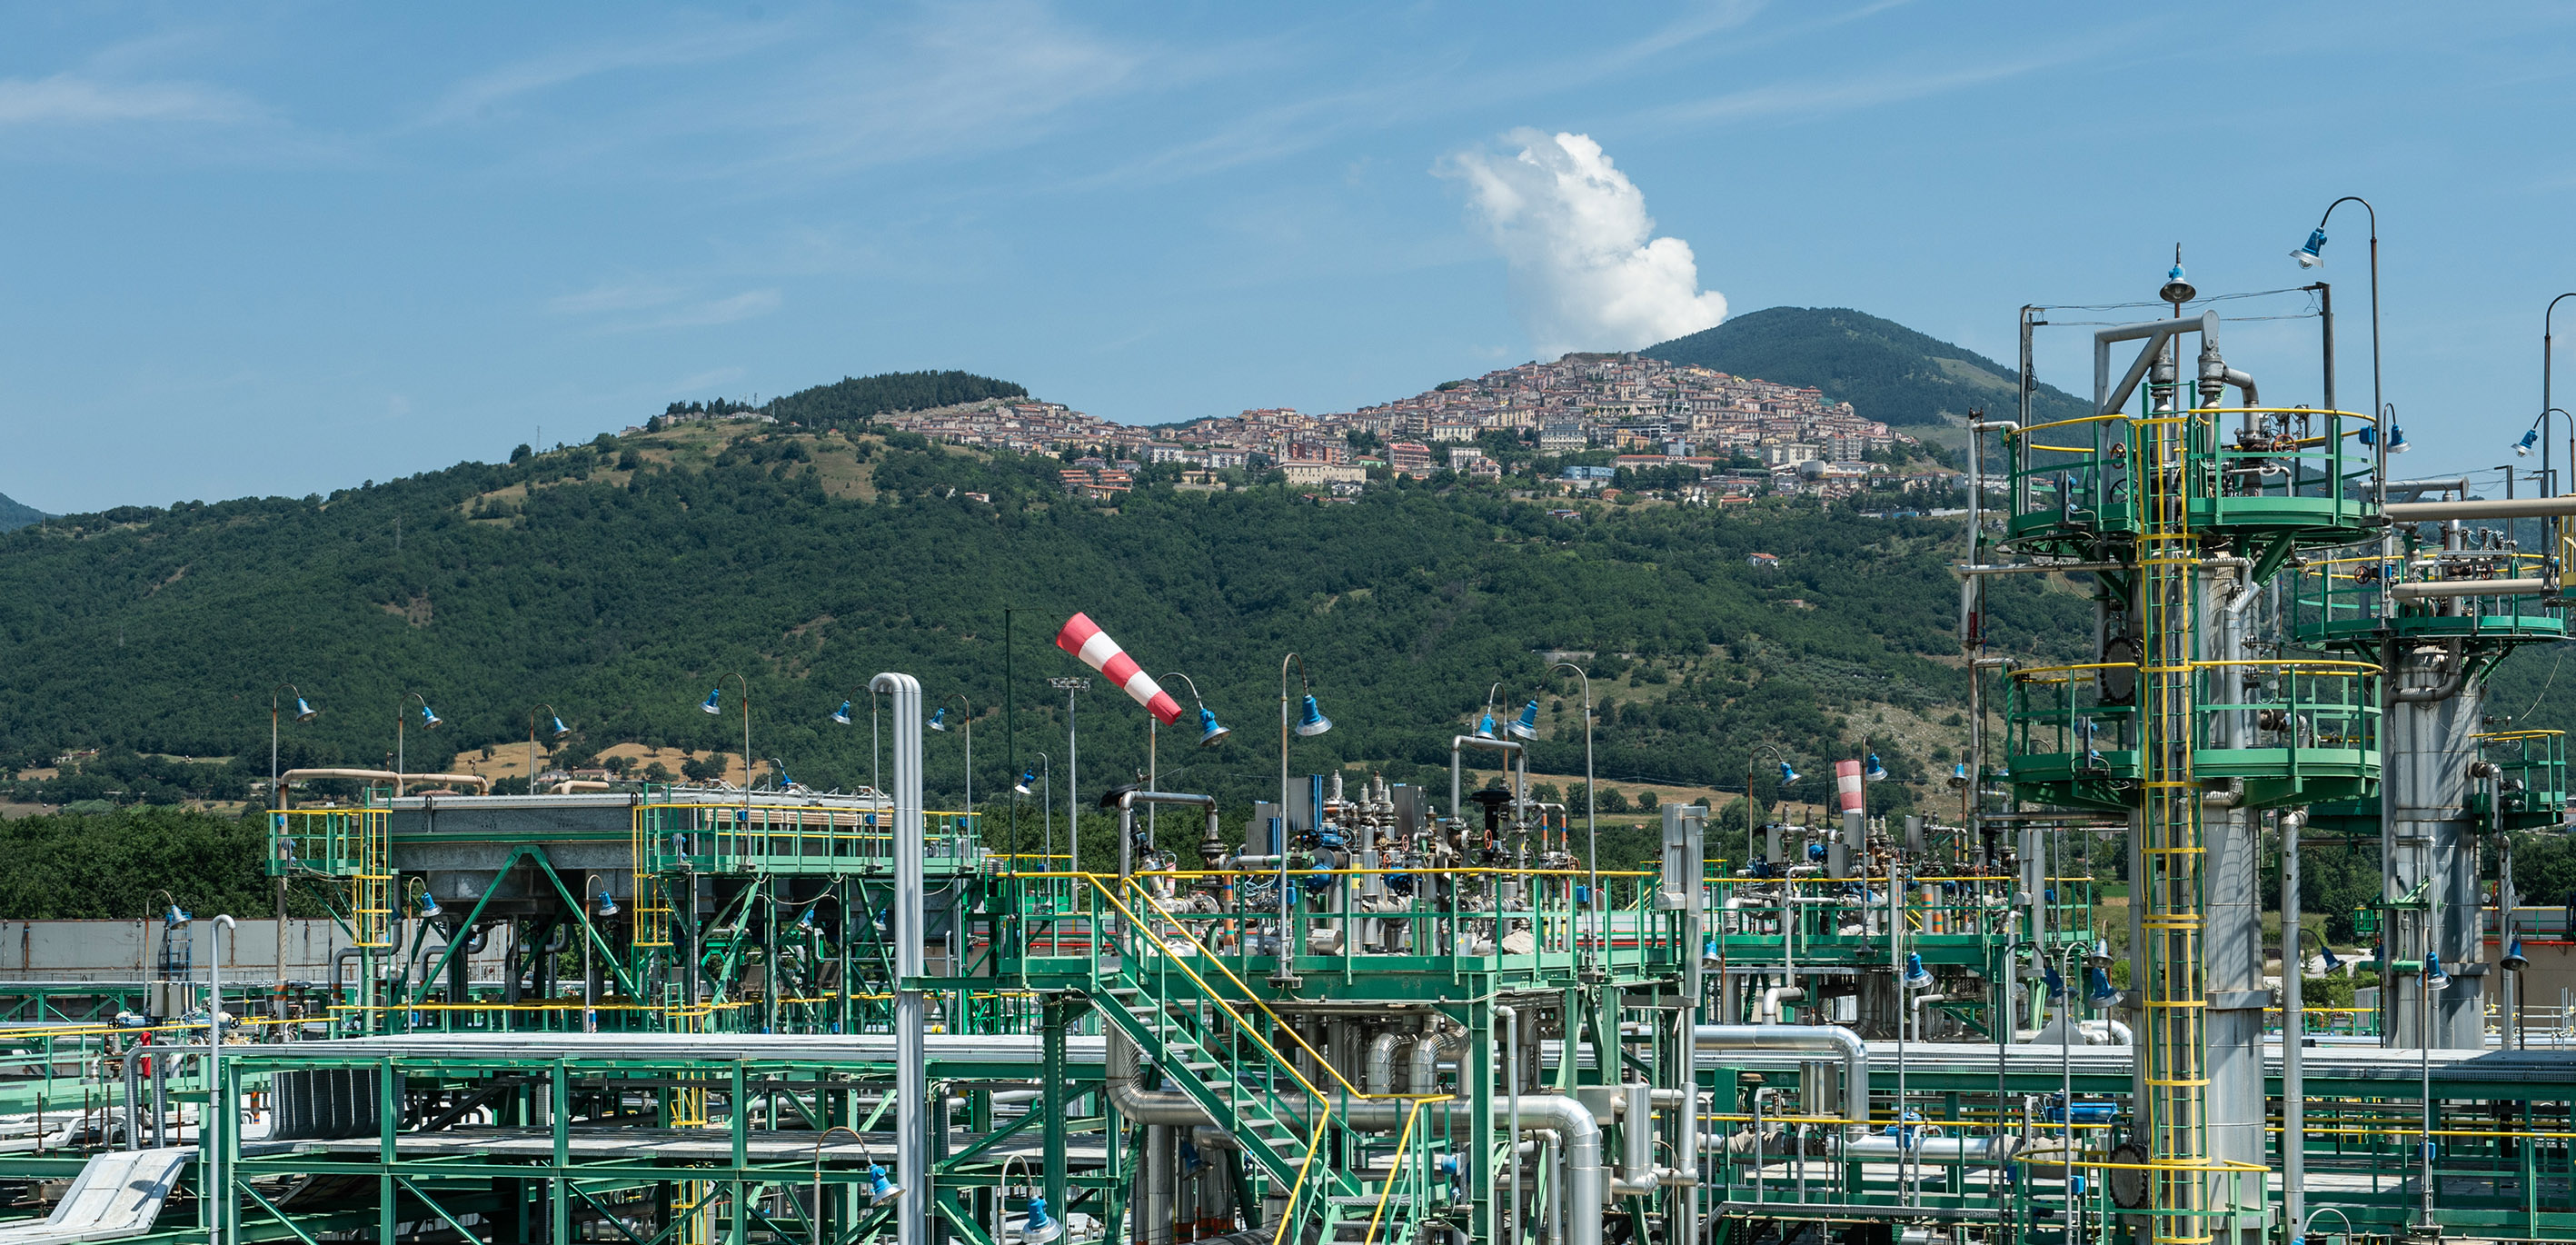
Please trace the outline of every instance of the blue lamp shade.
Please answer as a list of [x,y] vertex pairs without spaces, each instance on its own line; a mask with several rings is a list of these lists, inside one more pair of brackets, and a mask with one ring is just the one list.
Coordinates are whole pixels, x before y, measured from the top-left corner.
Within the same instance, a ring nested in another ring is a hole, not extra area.
[[721,713],[720,700],[721,688],[712,689],[700,707],[703,712],[712,715]]
[[1202,706],[1200,710],[1201,733],[1198,739],[1198,747],[1211,747],[1232,733],[1229,729],[1218,722],[1212,711]]
[[2330,945],[2321,947],[2323,970],[2330,973],[2340,968],[2343,962],[2336,954]]
[[310,722],[318,716],[318,711],[312,708],[304,697],[298,696],[295,702],[295,707],[292,721],[300,723]]
[[880,1164],[871,1164],[869,1172],[869,1195],[873,1203],[882,1204],[890,1201],[901,1194],[902,1188],[891,1181],[885,1168]]
[[2087,969],[2088,999],[2095,1007],[2105,1007],[2116,1000],[2117,994],[2111,983],[2106,970],[2098,966]]
[[2438,954],[2428,953],[2424,962],[2423,984],[2427,990],[2437,990],[2446,989],[2450,983],[2450,978],[2441,965]]
[[845,700],[830,716],[830,720],[839,725],[847,726],[853,723],[851,701]]
[[2322,263],[2321,251],[2327,240],[2327,235],[2320,226],[2312,232],[2304,244],[2289,254],[2303,268],[2315,267]]
[[1954,763],[1954,769],[1949,781],[1949,785],[1954,788],[1965,787],[1967,779],[1967,772],[1964,762]]
[[2515,444],[2513,448],[2517,456],[2528,456],[2539,440],[2540,432],[2536,427],[2526,431]]
[[621,911],[612,894],[603,889],[596,897],[595,913],[599,917],[604,918],[616,915]]
[[421,714],[424,720],[424,729],[434,729],[443,723],[443,719],[436,715],[428,705],[424,703],[421,707]]
[[2505,955],[2501,959],[2501,967],[2508,971],[2520,971],[2528,967],[2528,961],[2518,937],[2509,942]]
[[2107,768],[2107,762],[2099,751],[2088,747],[2086,755],[2086,763],[2089,768],[2099,769]]
[[1482,739],[1492,739],[1496,737],[1496,723],[1489,710],[1483,714],[1474,732],[1475,737]]
[[1934,983],[1934,977],[1923,964],[1919,953],[1909,953],[1904,974],[1903,983],[1909,989],[1923,989],[1931,987]]
[[1779,782],[1784,785],[1799,781],[1800,777],[1787,762],[1778,762],[1779,776]]
[[935,711],[933,716],[928,723],[929,729],[944,733],[947,729],[945,722],[945,709],[943,705]]
[[2062,976],[2053,965],[2043,965],[2043,978],[2047,991],[2047,996],[2052,1002],[2064,1000],[2066,994],[2066,984]]
[[1510,735],[1523,740],[1534,740],[1538,737],[1537,716],[1539,707],[1537,699],[1533,698],[1526,704],[1521,712],[1505,729]]
[[1024,770],[1023,776],[1013,785],[1012,790],[1019,795],[1026,796],[1033,794],[1032,785],[1035,781],[1037,776],[1034,770]]
[[559,716],[552,716],[552,734],[558,738],[570,733],[571,729],[563,722]]
[[1304,696],[1300,719],[1295,728],[1296,734],[1306,737],[1321,735],[1332,728],[1332,721],[1322,714],[1316,700],[1310,693]]
[[1063,1235],[1063,1223],[1049,1214],[1047,1203],[1043,1196],[1035,1196],[1029,1200],[1020,1238],[1022,1245],[1048,1245]]
[[164,914],[165,927],[174,929],[192,921],[192,915],[184,909],[172,903]]
[[2409,447],[2409,443],[2403,431],[2402,426],[2391,423],[2387,452],[2392,454],[2406,452]]
[[1882,764],[1878,755],[1873,752],[1868,754],[1864,768],[1864,777],[1871,781],[1887,781],[1890,775]]
[[443,914],[443,909],[432,894],[425,889],[420,896],[419,905],[419,916],[423,919],[435,919]]
[[796,924],[799,929],[810,931],[816,927],[815,908],[811,904],[801,912]]

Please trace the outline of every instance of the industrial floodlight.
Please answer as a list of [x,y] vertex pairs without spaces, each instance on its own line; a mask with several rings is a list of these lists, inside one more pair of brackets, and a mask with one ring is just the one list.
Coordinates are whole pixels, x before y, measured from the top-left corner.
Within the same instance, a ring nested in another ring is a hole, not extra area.
[[570,733],[571,729],[557,716],[552,716],[552,735],[559,738]]
[[603,888],[597,896],[595,911],[596,916],[603,918],[611,917],[618,914],[621,910],[610,892]]
[[1303,737],[1313,737],[1328,732],[1332,727],[1332,721],[1322,714],[1315,698],[1310,693],[1304,696],[1300,720],[1295,728],[1296,734]]
[[1919,953],[1909,953],[1902,983],[1909,989],[1923,989],[1931,987],[1934,983],[1934,977],[1923,964]]
[[2111,983],[2106,970],[2100,967],[2094,967],[2087,970],[2088,984],[2088,1001],[2096,1007],[2106,1007],[2117,999],[2118,994]]
[[2097,963],[2106,965],[2112,957],[2107,941],[2098,938],[2087,958]]
[[1779,781],[1783,785],[1794,783],[1800,780],[1800,777],[1787,762],[1782,761],[1777,763],[1780,773]]
[[1496,724],[1492,714],[1488,711],[1482,715],[1474,733],[1475,738],[1490,740],[1496,738]]
[[700,707],[702,712],[712,715],[721,713],[720,701],[721,687],[712,689],[707,697]]
[[436,715],[425,702],[421,707],[421,712],[424,722],[424,729],[434,729],[443,723],[443,719]]
[[934,731],[945,733],[948,729],[945,723],[945,707],[943,706],[935,711],[933,716],[927,724],[929,728]]
[[295,702],[295,711],[291,720],[300,723],[307,723],[318,717],[318,710],[313,709],[305,699],[299,695]]
[[2321,250],[2328,240],[2325,231],[2320,227],[2312,231],[2304,244],[2290,253],[2302,268],[2311,268],[2322,264]]
[[435,919],[443,915],[443,909],[429,890],[423,889],[418,905],[420,918],[426,920]]
[[165,928],[175,929],[192,921],[192,914],[174,903],[168,907],[164,915]]
[[2175,265],[2170,269],[2168,281],[2159,289],[2158,298],[2178,306],[2195,298],[2197,294],[2196,288],[2185,278],[2184,269],[2180,261],[2180,249],[2177,245]]
[[1201,705],[1200,712],[1201,733],[1198,740],[1198,746],[1203,747],[1212,746],[1231,734],[1231,730],[1218,722],[1213,712]]
[[1506,732],[1518,739],[1527,740],[1535,740],[1538,735],[1537,720],[1538,702],[1534,697],[1524,707],[1520,714],[1506,726]]
[[1890,775],[1881,762],[1879,756],[1873,752],[1867,755],[1864,767],[1864,777],[1873,782],[1889,780]]
[[2062,976],[2053,965],[2043,965],[2043,978],[2047,991],[2047,997],[2052,1001],[2062,1001],[2066,994],[2066,986]]
[[1022,1245],[1048,1245],[1063,1235],[1063,1223],[1049,1214],[1046,1199],[1042,1196],[1034,1196],[1029,1200],[1020,1238]]
[[2342,967],[2343,962],[2336,954],[2329,944],[2321,947],[2322,955],[2322,966],[2324,972],[2331,973]]
[[869,1193],[872,1203],[881,1205],[889,1202],[901,1194],[902,1188],[890,1180],[885,1168],[880,1164],[871,1164],[869,1172]]
[[1967,771],[1964,762],[1954,763],[1954,769],[1948,785],[1954,789],[1964,787],[1967,780]]
[[2424,962],[2423,985],[2429,991],[2446,989],[2450,984],[2450,977],[2442,968],[2437,953],[2428,953]]
[[2535,427],[2526,431],[2515,444],[2513,448],[2516,456],[2528,456],[2540,439],[2539,428]]
[[830,720],[837,724],[847,726],[853,724],[851,701],[845,700],[830,716]]
[[2401,426],[2391,423],[2387,451],[2392,454],[2407,452],[2409,444]]
[[800,914],[795,924],[799,929],[810,931],[816,927],[815,912],[815,907],[809,904]]
[[1023,796],[1033,795],[1032,786],[1037,776],[1034,770],[1025,770],[1021,778],[1013,785],[1012,790],[1016,793]]
[[2501,960],[2501,967],[2508,971],[2520,971],[2528,967],[2528,960],[2523,951],[2522,945],[2517,937],[2510,941],[2505,954]]

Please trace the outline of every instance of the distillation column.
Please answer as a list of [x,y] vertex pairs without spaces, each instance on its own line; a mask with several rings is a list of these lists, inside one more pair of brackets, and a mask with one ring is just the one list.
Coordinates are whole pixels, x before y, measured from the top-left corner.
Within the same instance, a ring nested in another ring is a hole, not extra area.
[[[2484,1048],[2482,915],[2477,892],[2475,823],[2468,806],[2478,727],[2484,709],[2483,680],[2467,678],[2460,646],[2393,641],[2384,660],[2392,685],[2383,732],[2383,897],[2388,904],[2381,962],[2384,1044],[2402,1048],[2480,1049]],[[2428,953],[2438,956],[2451,984],[2433,993],[2430,1034],[2426,1034],[2423,961]]]

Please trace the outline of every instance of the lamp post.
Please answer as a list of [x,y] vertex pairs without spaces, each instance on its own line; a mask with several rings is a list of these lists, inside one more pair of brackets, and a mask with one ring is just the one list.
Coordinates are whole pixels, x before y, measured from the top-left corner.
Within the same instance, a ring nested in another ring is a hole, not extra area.
[[[2543,413],[2541,418],[2544,422],[2548,412],[2553,409],[2552,370],[2553,361],[2552,324],[2555,309],[2559,302],[2570,297],[2576,297],[2576,290],[2554,296],[2544,313],[2543,386]],[[2576,469],[2576,427],[2570,427],[2571,469]]]
[[[1191,692],[1200,716],[1201,732],[1196,745],[1202,748],[1211,747],[1231,734],[1231,730],[1219,724],[1211,711],[1207,709],[1192,680],[1184,672],[1172,671],[1159,678],[1180,680]],[[1148,788],[1159,792],[1158,749],[1159,718],[1149,712],[1149,761]],[[1155,814],[1160,804],[1148,804],[1148,838],[1152,839],[1155,828]]]
[[[294,693],[293,720],[300,724],[311,722],[319,716],[319,711],[311,707],[298,688],[290,683],[281,682],[272,687],[271,796],[273,809],[282,810],[284,806],[279,780],[280,772],[279,751],[281,700],[277,693],[282,690]],[[278,819],[272,817],[273,828]]]
[[[1582,684],[1586,764],[1587,875],[1588,915],[1594,916],[1592,933],[1596,938],[1601,933],[1597,915],[1604,905],[1601,893],[1597,862],[1597,836],[1594,761],[1594,713],[1587,672],[1570,661],[1551,664],[1550,670],[1565,669],[1574,672]],[[1594,948],[1588,940],[1582,966],[1588,970],[1593,963]]]
[[[1292,652],[1284,656],[1281,668],[1280,722],[1280,771],[1281,787],[1278,834],[1274,846],[1278,858],[1279,940],[1277,963],[1269,979],[1272,985],[1284,992],[1296,989],[1302,983],[1294,971],[1295,936],[1290,927],[1290,909],[1288,885],[1288,751],[1291,733],[1303,737],[1318,736],[1330,730],[1333,723],[1321,713],[1311,692],[1311,684],[1300,655]],[[1287,672],[1292,663],[1296,666],[1303,695],[1302,711],[1292,724]]]
[[[2551,444],[2546,438],[2551,415],[2560,416],[2568,427],[2571,469],[2576,469],[2576,416],[2561,408],[2546,405],[2530,428],[2513,444],[2516,456],[2527,456],[2536,445],[2542,452],[2542,466],[2539,474],[2542,496],[2556,496],[2557,490]],[[2552,516],[2544,521],[2544,538],[2549,546],[2544,565],[2552,574],[2558,569],[2559,553],[2556,529],[2561,525],[2558,517]],[[2549,390],[2545,348],[2544,395]]]
[[[973,714],[967,698],[961,693],[951,693],[947,698],[957,702],[962,712],[965,775],[964,780],[964,794],[965,808],[971,826],[974,807],[972,796],[972,728]],[[944,703],[934,714],[927,724],[931,730],[946,734]]]
[[[747,829],[750,817],[753,756],[750,740],[751,736],[750,723],[751,704],[748,692],[747,678],[737,671],[727,676],[737,680],[742,692],[743,755],[746,773],[743,789],[743,828]],[[700,707],[702,711],[712,716],[720,715],[721,676]]]
[[[1037,796],[1041,805],[1042,819],[1042,850],[1047,862],[1044,872],[1053,872],[1052,847],[1051,758],[1048,753],[1041,751],[1036,754],[1041,763],[1039,771],[1025,772],[1012,790],[1019,796]],[[1041,778],[1042,786],[1035,793],[1029,788],[1032,778]],[[1016,823],[1012,832],[1016,840]]]
[[[2362,197],[2347,195],[2330,203],[2306,242],[2290,254],[2303,269],[2323,264],[2321,252],[2327,240],[2324,227],[2335,210],[2345,203],[2359,203],[2368,217],[2373,413],[2374,425],[2385,419],[2381,380],[2381,358],[2377,245],[2375,207]],[[2384,511],[2387,501],[2388,472],[2387,455],[2391,450],[2391,429],[2383,424],[2376,428],[2374,467],[2376,502]],[[2381,547],[2383,565],[2394,558],[2395,528],[2383,528]],[[2391,593],[2380,594],[2380,607],[2383,618],[2393,611],[2395,601]]]
[[398,797],[402,794],[405,786],[406,761],[403,710],[407,708],[410,700],[419,699],[425,729],[433,730],[443,723],[443,719],[437,716],[428,704],[424,696],[416,691],[406,693],[398,703],[396,718],[397,725],[396,782],[393,794]]
[[550,720],[550,738],[559,739],[570,733],[570,728],[562,721],[556,708],[549,703],[542,703],[530,709],[528,745],[528,794],[536,795],[537,762],[537,731],[538,709],[544,710]]
[[1748,823],[1747,867],[1758,853],[1758,819],[1753,800],[1753,783],[1756,767],[1754,762],[1762,753],[1767,753],[1779,764],[1782,774],[1781,785],[1784,800],[1788,785],[1800,779],[1778,747],[1766,742],[1756,746],[1755,752],[1748,755],[1746,788],[1744,797]]
[[1068,843],[1069,855],[1068,872],[1079,873],[1079,830],[1078,735],[1076,727],[1076,694],[1091,687],[1091,679],[1075,675],[1049,678],[1050,686],[1066,692],[1068,708],[1067,724],[1068,744]]

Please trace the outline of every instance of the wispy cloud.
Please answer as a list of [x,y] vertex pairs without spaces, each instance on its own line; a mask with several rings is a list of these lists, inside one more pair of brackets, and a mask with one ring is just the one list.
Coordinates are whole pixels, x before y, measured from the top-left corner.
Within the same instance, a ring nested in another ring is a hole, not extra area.
[[685,292],[674,286],[658,282],[639,280],[603,284],[590,289],[555,297],[547,301],[547,309],[555,313],[576,315],[639,310],[669,305],[683,297]]
[[228,90],[191,83],[170,81],[119,83],[65,73],[43,78],[0,78],[0,126],[89,126],[149,122],[219,124],[238,122],[256,118],[261,111],[245,98]]
[[1704,126],[1751,120],[1816,118],[1927,98],[2016,78],[2089,59],[2126,38],[2125,27],[2034,51],[2021,56],[1965,66],[1908,71],[1885,68],[1841,76],[1762,85],[1656,108],[1640,115],[1640,120],[1680,126]]
[[602,75],[637,69],[660,69],[720,61],[778,43],[793,32],[787,23],[731,25],[689,31],[660,38],[595,44],[566,49],[504,65],[455,84],[423,113],[419,123],[432,126],[487,118],[502,107],[526,97]]
[[615,331],[629,332],[720,325],[759,317],[777,310],[783,300],[780,290],[771,288],[746,291],[726,297],[676,307],[665,314],[645,320],[612,326]]

